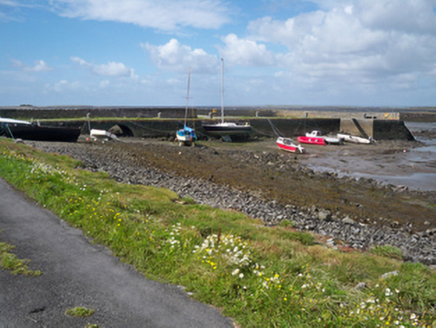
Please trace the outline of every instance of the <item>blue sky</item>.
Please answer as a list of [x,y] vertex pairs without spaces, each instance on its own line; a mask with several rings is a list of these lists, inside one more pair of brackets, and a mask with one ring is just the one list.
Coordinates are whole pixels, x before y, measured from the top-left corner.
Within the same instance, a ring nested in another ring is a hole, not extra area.
[[189,66],[192,70],[189,104],[193,106],[220,106],[221,87],[220,58],[224,58],[225,105],[240,106],[285,105],[388,106],[436,106],[436,0],[240,0],[234,1],[210,0],[0,0],[0,106],[11,106],[25,103],[40,106],[61,105],[128,106],[185,106]]

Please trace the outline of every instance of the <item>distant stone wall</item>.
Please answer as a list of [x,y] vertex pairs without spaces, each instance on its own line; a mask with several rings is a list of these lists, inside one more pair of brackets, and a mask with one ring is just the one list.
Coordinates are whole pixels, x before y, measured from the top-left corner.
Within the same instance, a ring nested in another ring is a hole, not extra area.
[[372,119],[388,119],[399,120],[399,113],[395,112],[386,112],[364,111],[357,111],[343,110],[339,109],[335,111],[322,110],[318,110],[276,110],[276,116],[288,117],[303,118],[339,118]]
[[405,121],[416,122],[436,122],[436,113],[434,112],[410,112],[406,113],[401,113],[400,118],[401,116],[401,120]]
[[[324,110],[320,110],[319,107],[308,107],[305,109],[297,109],[267,108],[261,108],[247,109],[249,108],[226,107],[225,116],[254,117],[277,117],[300,118],[329,118],[333,119],[338,118],[376,119],[391,119],[398,120],[401,115],[397,112],[389,112],[379,111],[377,112],[370,109],[367,111],[358,111],[355,109],[329,108]],[[220,108],[199,108],[197,111],[198,115],[207,116],[213,115],[213,117],[220,117],[221,113]]]
[[[22,107],[7,108],[3,107],[0,110],[0,117],[19,119],[46,119],[69,118],[84,118],[88,116],[95,118],[114,117],[125,118],[155,118],[159,117],[164,118],[185,118],[185,108],[175,108],[143,107],[127,108],[121,107],[117,108],[101,107],[70,108]],[[196,118],[197,116],[196,110],[189,108],[187,117],[192,118]]]

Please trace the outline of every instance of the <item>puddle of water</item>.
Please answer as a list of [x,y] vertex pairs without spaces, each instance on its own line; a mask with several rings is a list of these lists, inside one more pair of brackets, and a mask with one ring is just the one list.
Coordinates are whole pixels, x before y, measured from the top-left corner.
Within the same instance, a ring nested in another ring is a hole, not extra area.
[[391,184],[400,186],[401,185],[409,187],[411,189],[425,191],[436,191],[436,173],[414,173],[410,175],[392,175],[370,174],[358,172],[344,172],[330,168],[313,165],[309,165],[309,168],[317,172],[326,172],[335,173],[341,178],[346,176],[353,177],[357,180],[361,178],[373,179],[383,184]]
[[[338,169],[318,165],[308,165],[313,170],[319,172],[335,172],[339,177],[348,176],[358,179],[362,177],[366,178],[370,178],[384,184],[403,185],[415,190],[432,191],[436,191],[436,138],[427,138],[421,137],[416,139],[423,142],[424,146],[412,149],[403,154],[405,155],[400,157],[396,163],[398,167],[408,168],[402,174],[390,175],[388,165],[386,170],[384,167],[382,156],[375,158],[373,164],[378,160],[377,166],[373,167],[377,174],[358,172],[360,166],[358,162],[355,165],[355,171],[348,171],[344,172]],[[418,131],[427,131],[436,132],[436,122],[427,123],[417,122],[405,122],[406,126],[412,133]],[[418,165],[423,172],[413,172]],[[361,167],[371,167],[371,163],[367,163]],[[389,156],[384,159],[390,161]]]
[[358,173],[352,174],[357,178],[363,177],[367,178],[371,178],[385,184],[402,185],[406,186],[412,189],[418,189],[424,191],[432,191],[436,190],[436,173],[413,173],[412,175],[404,176],[397,176],[375,175],[364,174]]

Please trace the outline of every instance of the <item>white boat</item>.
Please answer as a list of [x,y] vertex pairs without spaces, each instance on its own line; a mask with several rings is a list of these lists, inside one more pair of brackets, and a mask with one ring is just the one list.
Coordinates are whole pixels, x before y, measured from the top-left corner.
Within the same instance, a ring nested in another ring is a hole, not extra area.
[[3,124],[16,124],[31,125],[31,123],[27,121],[13,119],[3,118],[0,117],[0,123]]
[[337,137],[342,139],[347,142],[351,142],[361,144],[368,144],[373,143],[376,141],[372,138],[365,138],[351,135],[347,134],[337,134]]
[[248,136],[251,132],[251,125],[247,122],[244,124],[240,124],[233,122],[224,122],[224,92],[223,71],[224,71],[223,67],[224,63],[222,58],[221,60],[221,122],[212,124],[207,123],[202,125],[206,133],[210,135],[218,135],[223,137],[234,136]]
[[341,138],[337,137],[322,136],[321,131],[317,130],[314,130],[310,133],[306,133],[306,137],[315,138],[320,138],[324,139],[325,143],[328,144],[342,144],[343,142],[343,140]]
[[278,137],[278,139],[276,141],[277,146],[282,150],[294,153],[305,153],[305,149],[300,145],[298,145],[294,144],[292,139],[290,138]]
[[114,140],[118,140],[118,139],[115,134],[112,134],[111,132],[104,130],[95,129],[91,129],[90,133],[90,137],[95,141],[99,140],[106,141],[111,139]]

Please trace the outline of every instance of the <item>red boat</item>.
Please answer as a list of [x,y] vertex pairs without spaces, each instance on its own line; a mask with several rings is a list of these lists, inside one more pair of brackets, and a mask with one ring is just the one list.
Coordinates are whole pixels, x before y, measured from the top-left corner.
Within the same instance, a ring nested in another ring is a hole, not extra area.
[[301,143],[311,144],[320,145],[326,145],[326,142],[324,138],[320,137],[305,136],[301,136],[296,139]]
[[305,151],[305,149],[300,145],[295,145],[292,140],[293,139],[287,138],[279,137],[276,142],[278,147],[283,150],[286,151],[294,153],[304,153]]

